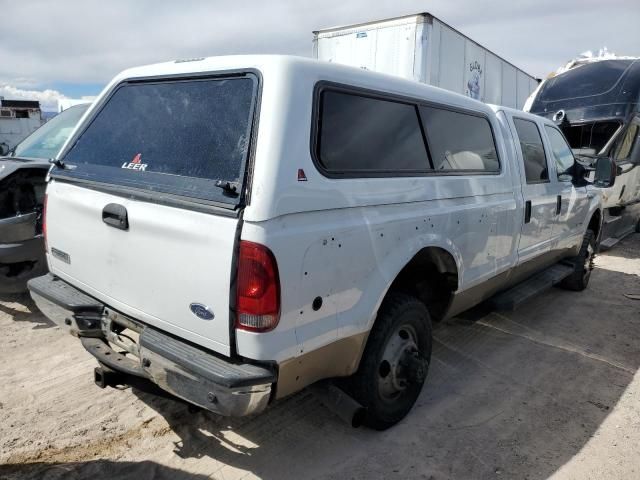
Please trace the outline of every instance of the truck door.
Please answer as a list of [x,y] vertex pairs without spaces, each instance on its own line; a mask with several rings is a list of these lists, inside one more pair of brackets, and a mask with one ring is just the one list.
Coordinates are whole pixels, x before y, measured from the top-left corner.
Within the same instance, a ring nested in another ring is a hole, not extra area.
[[552,235],[552,250],[557,251],[566,250],[580,243],[585,227],[584,223],[590,221],[587,217],[589,208],[589,201],[586,187],[575,187],[572,182],[571,170],[575,162],[572,151],[562,133],[557,128],[545,124],[545,130],[548,142],[548,155],[552,160],[555,172],[552,176],[551,184],[556,197],[556,208],[553,222]]
[[556,208],[556,200],[555,191],[549,176],[549,165],[538,124],[534,121],[513,117],[513,124],[515,128],[516,150],[520,159],[521,170],[522,192],[524,204],[524,216],[518,249],[519,264],[551,251],[552,229]]

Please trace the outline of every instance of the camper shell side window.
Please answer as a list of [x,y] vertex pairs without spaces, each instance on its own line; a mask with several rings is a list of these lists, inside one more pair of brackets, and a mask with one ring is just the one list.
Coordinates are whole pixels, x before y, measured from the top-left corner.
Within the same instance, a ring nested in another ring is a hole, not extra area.
[[394,177],[411,176],[501,174],[501,168],[493,132],[489,119],[483,114],[430,103],[423,100],[405,97],[328,82],[319,82],[315,88],[311,142],[312,157],[317,168],[324,175],[331,178]]

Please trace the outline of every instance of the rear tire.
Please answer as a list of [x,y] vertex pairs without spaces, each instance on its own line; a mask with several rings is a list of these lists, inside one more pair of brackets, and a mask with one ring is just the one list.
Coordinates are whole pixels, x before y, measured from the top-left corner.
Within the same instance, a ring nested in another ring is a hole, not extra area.
[[377,430],[384,430],[394,425],[406,416],[418,398],[427,375],[431,355],[432,345],[431,321],[428,310],[422,302],[407,294],[392,292],[387,295],[380,308],[374,325],[371,331],[357,372],[350,380],[350,392],[367,409],[364,425]]
[[595,233],[591,230],[587,230],[583,238],[583,242],[579,254],[571,260],[574,266],[574,272],[562,281],[560,286],[566,289],[574,291],[581,291],[587,288],[591,273],[594,267],[594,261],[596,253],[596,238]]

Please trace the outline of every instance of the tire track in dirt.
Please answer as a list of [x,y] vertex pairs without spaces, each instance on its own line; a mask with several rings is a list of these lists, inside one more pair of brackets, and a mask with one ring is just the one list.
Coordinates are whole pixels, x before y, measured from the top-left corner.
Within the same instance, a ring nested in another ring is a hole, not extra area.
[[124,448],[131,447],[131,444],[148,436],[159,437],[165,436],[171,432],[171,427],[158,417],[154,417],[139,424],[135,427],[123,433],[113,436],[95,439],[87,443],[78,443],[57,448],[50,445],[38,450],[19,453],[9,455],[5,461],[5,466],[17,469],[36,463],[67,463],[83,461],[99,458],[117,458]]

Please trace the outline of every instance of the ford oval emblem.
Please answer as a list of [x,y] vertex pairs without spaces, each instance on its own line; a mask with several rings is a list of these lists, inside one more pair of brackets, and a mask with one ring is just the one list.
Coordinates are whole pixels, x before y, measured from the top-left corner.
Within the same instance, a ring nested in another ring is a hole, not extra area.
[[191,303],[189,307],[193,314],[199,318],[205,320],[210,320],[214,319],[214,313],[206,306],[202,304],[198,303]]

